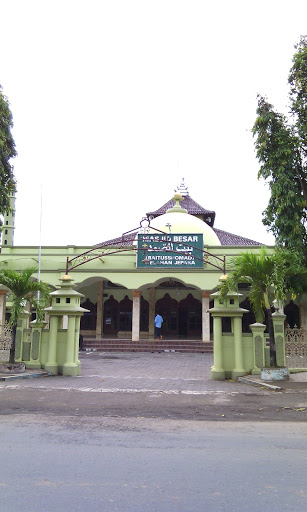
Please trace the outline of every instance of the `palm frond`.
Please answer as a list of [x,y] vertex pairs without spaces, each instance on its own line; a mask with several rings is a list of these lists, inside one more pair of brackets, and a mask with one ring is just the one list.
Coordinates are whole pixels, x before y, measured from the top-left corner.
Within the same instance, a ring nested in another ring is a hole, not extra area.
[[0,283],[12,291],[12,306],[10,322],[16,326],[18,318],[23,310],[26,301],[33,302],[33,295],[40,291],[42,297],[47,296],[50,291],[50,287],[46,283],[33,280],[33,276],[37,271],[37,267],[30,267],[20,272],[9,269],[4,269],[0,271]]

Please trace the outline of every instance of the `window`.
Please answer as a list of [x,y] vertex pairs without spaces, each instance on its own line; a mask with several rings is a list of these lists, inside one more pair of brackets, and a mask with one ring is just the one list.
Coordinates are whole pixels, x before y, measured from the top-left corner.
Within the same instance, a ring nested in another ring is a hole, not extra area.
[[70,303],[71,301],[71,299],[70,298],[66,298],[66,303]]
[[60,298],[56,298],[56,303],[60,303]]
[[234,299],[230,299],[229,303],[231,304],[229,305],[234,305]]

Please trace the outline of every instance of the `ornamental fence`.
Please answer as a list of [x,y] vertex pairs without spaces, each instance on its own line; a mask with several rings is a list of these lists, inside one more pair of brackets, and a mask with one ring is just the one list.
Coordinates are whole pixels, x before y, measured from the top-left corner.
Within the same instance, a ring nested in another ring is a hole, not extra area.
[[5,324],[0,324],[0,361],[8,361],[9,359],[11,344],[12,330],[12,326],[6,322]]
[[286,360],[288,368],[307,368],[307,331],[302,329],[298,329],[296,325],[294,328],[285,328],[285,342]]

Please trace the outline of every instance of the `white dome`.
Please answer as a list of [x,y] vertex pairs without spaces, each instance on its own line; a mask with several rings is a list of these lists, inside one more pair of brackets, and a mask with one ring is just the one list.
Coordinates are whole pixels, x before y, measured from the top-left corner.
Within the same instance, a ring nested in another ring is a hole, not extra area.
[[220,246],[221,244],[214,230],[202,220],[187,213],[181,212],[168,212],[152,220],[150,224],[149,233],[155,233],[155,230],[150,227],[156,228],[166,233],[169,233],[169,228],[168,223],[172,234],[203,234],[204,246]]

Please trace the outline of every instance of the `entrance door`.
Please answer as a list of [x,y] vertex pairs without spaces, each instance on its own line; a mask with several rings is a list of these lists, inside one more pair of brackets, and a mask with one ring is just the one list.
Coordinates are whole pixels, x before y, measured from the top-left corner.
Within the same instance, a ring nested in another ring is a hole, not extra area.
[[160,313],[163,318],[162,333],[163,337],[170,337],[178,335],[178,303],[175,299],[171,298],[167,292],[164,297],[156,302],[156,311]]
[[187,337],[188,335],[188,308],[186,307],[179,307],[178,310],[178,335],[183,337]]
[[186,336],[191,338],[201,336],[202,328],[202,308],[200,300],[194,298],[190,292],[187,297],[179,302],[179,335]]
[[167,292],[164,297],[156,302],[156,311],[159,311],[163,318],[163,322],[162,333],[164,337],[179,336],[185,338],[197,338],[201,336],[202,328],[202,310],[201,301],[197,299],[196,300],[190,292],[187,297],[178,303],[175,299],[171,298]]
[[118,301],[114,299],[113,294],[109,299],[105,301],[104,306],[104,328],[103,330],[104,334],[116,334],[118,330],[119,305]]

